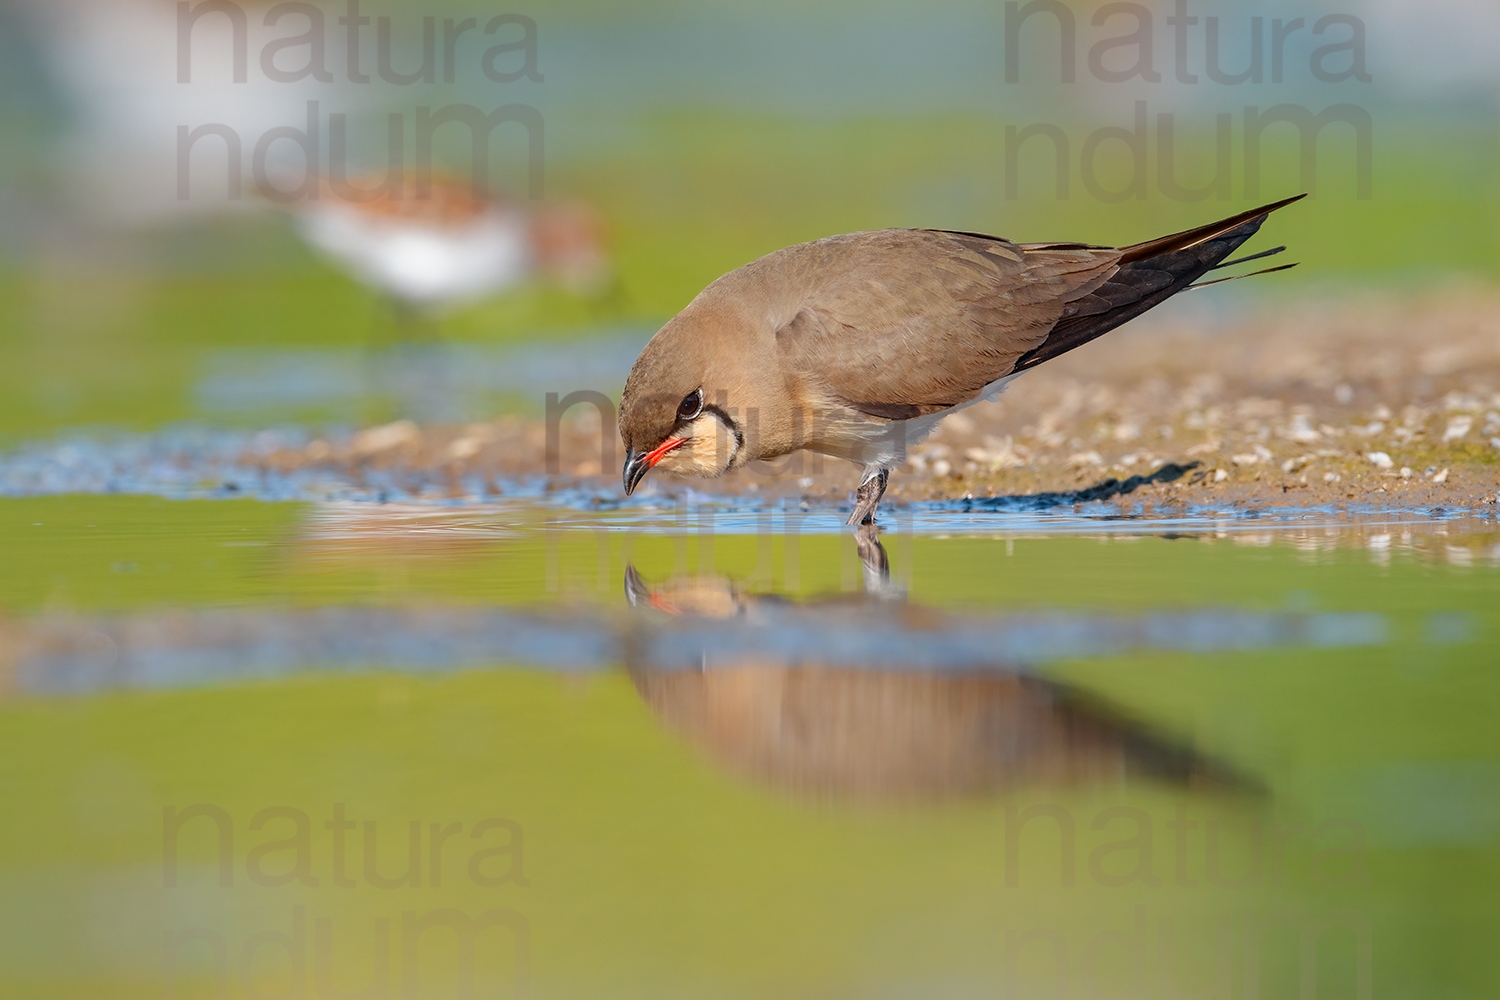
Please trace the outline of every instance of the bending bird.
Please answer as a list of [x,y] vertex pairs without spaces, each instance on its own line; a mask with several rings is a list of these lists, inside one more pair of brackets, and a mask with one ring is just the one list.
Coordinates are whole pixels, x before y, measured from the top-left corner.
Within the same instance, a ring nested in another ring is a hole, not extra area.
[[1182,290],[1217,282],[1198,280],[1211,271],[1280,253],[1284,246],[1235,260],[1226,259],[1258,230],[1269,214],[1306,196],[1299,195],[1198,228],[1120,249],[1079,243],[1018,244],[999,237],[959,231],[891,229],[835,236],[781,249],[716,279],[649,340],[627,378],[621,403],[620,432],[627,450],[622,483],[628,496],[653,468],[685,476],[714,477],[756,460],[773,459],[804,449],[849,460],[864,468],[849,525],[871,524],[891,472],[945,415],[999,392],[1012,377],[1111,331]]

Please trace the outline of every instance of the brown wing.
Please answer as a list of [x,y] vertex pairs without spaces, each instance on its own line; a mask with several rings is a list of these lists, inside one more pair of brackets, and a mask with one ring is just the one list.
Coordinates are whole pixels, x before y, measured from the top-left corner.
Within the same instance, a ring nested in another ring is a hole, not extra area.
[[796,316],[776,334],[784,365],[846,404],[873,416],[899,420],[941,410],[976,398],[984,386],[1012,372],[1021,357],[1043,344],[1052,328],[1116,272],[1119,250],[1075,245],[1023,248],[1004,240],[980,235],[930,231],[886,231],[820,241],[814,290]]
[[1257,232],[1269,213],[1305,197],[1299,195],[1200,227],[1119,250],[1078,243],[1018,244],[981,234],[939,231],[885,231],[819,241],[816,265],[824,277],[799,313],[776,335],[785,363],[858,411],[889,419],[907,419],[972,400],[991,382],[1087,343],[1190,286]]

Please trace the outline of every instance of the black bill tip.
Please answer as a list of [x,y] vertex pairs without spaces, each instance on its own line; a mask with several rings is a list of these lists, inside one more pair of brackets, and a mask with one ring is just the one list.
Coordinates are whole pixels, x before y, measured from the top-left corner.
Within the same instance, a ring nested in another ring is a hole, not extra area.
[[628,450],[622,473],[622,480],[624,491],[627,496],[631,495],[650,469],[646,454]]
[[625,591],[627,599],[631,606],[641,606],[646,607],[650,606],[651,589],[633,565],[627,565],[625,575]]

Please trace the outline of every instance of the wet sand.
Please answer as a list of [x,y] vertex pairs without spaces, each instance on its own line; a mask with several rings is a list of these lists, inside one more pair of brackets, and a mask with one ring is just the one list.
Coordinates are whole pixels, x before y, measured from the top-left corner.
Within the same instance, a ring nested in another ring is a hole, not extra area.
[[[1358,301],[1324,301],[1257,311],[1230,324],[1195,316],[1125,328],[1019,378],[1001,397],[950,416],[892,478],[889,497],[897,501],[1059,494],[1060,502],[1128,492],[1136,501],[1250,506],[1318,506],[1483,507],[1495,504],[1500,484],[1500,296],[1489,290],[1457,289],[1416,299],[1362,295]],[[372,474],[407,486],[413,494],[445,489],[458,496],[476,479],[500,494],[506,480],[544,476],[554,485],[617,491],[620,447],[609,427],[601,457],[601,420],[590,407],[578,407],[565,419],[551,453],[542,421],[513,418],[459,427],[420,427],[405,421],[366,429],[343,441],[321,440],[255,458],[256,464],[281,473],[315,467],[356,485]],[[654,480],[657,491],[731,496],[751,492],[835,502],[853,488],[857,471],[846,463],[805,453],[710,481]]]

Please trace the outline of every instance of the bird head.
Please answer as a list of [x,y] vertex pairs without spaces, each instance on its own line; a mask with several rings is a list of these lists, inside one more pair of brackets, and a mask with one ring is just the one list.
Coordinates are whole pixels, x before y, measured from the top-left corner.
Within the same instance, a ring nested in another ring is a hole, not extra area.
[[627,378],[620,409],[620,432],[627,450],[622,483],[628,496],[649,472],[656,468],[682,476],[717,477],[742,463],[746,457],[744,432],[735,418],[737,381],[723,359],[707,348],[697,324],[678,318],[662,329],[644,349]]

